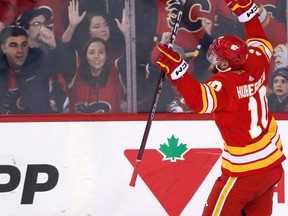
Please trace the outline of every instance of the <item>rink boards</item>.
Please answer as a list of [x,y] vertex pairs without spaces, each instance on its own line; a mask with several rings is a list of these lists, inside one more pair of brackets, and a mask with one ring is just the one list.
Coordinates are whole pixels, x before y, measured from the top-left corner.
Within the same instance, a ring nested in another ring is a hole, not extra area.
[[[0,189],[1,215],[26,216],[36,215],[47,216],[92,216],[97,215],[121,216],[140,215],[144,216],[187,215],[200,215],[208,195],[215,180],[220,173],[221,155],[223,142],[214,122],[209,118],[204,119],[174,118],[167,118],[154,120],[150,131],[135,187],[129,186],[133,168],[146,124],[146,117],[140,118],[134,115],[123,118],[108,118],[94,119],[90,121],[88,117],[83,121],[77,119],[70,121],[65,120],[55,121],[48,117],[45,122],[39,120],[28,122],[26,118],[19,121],[2,120],[0,127],[2,141],[0,145]],[[288,212],[287,197],[287,177],[283,176],[274,193],[274,216],[281,216]],[[288,120],[278,120],[279,128],[282,138],[284,151],[288,156]],[[287,174],[287,160],[283,165]],[[180,154],[170,153],[178,149]]]

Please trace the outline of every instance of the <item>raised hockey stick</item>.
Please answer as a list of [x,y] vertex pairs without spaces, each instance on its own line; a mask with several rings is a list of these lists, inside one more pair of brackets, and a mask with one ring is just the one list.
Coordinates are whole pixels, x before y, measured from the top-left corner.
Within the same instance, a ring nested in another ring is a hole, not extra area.
[[[150,130],[153,119],[155,114],[159,99],[161,91],[162,91],[163,84],[165,77],[165,72],[161,70],[161,74],[158,82],[157,89],[154,96],[153,101],[149,115],[146,125],[141,144],[138,153],[136,161],[136,163],[134,166],[134,170],[129,185],[133,187],[135,186],[137,177],[138,175],[138,170],[139,166],[141,163],[146,144],[147,140]],[[181,0],[180,3],[180,7],[178,11],[177,16],[173,29],[172,33],[168,47],[173,47],[173,45],[175,41],[177,32],[180,25],[181,20],[183,12],[183,7],[186,1],[187,0]]]

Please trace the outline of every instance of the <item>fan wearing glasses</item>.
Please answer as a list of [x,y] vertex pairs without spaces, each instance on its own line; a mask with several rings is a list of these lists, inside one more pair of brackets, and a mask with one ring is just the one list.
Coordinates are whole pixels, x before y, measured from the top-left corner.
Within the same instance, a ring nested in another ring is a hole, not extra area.
[[49,22],[52,17],[53,17],[53,13],[51,9],[48,7],[44,7],[43,5],[43,7],[27,9],[20,17],[17,22],[17,24],[21,27],[25,29],[28,35],[28,43],[30,48],[37,48],[43,45],[47,46],[48,48],[53,49],[57,46],[55,37],[54,33],[49,27]]
[[29,48],[39,48],[43,50],[47,53],[50,53],[53,58],[56,65],[60,70],[55,72],[53,76],[51,76],[49,81],[51,97],[50,102],[51,108],[56,112],[66,112],[68,107],[68,103],[69,101],[66,82],[65,78],[69,79],[74,76],[75,71],[70,71],[76,68],[76,65],[72,67],[70,66],[73,65],[70,61],[74,58],[74,54],[62,42],[56,38],[52,28],[53,24],[52,23],[53,13],[52,9],[46,6],[42,6],[37,8],[30,8],[24,11],[22,15],[17,19],[16,24],[21,28],[25,30],[28,36],[28,44]]

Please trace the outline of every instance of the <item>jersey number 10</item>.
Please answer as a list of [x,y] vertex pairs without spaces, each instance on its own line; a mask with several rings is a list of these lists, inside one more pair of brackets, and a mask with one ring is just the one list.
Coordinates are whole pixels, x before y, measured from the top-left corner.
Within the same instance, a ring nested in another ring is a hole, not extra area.
[[[250,128],[249,132],[252,139],[256,138],[257,137],[261,134],[262,130],[267,128],[268,122],[268,107],[266,93],[266,88],[265,86],[261,86],[261,87],[256,94],[250,97],[249,96],[249,101],[248,108],[250,112],[251,116],[251,121]],[[260,100],[260,103],[257,103],[257,99]],[[260,120],[259,122],[259,118],[261,118]],[[257,107],[260,106],[262,107]]]

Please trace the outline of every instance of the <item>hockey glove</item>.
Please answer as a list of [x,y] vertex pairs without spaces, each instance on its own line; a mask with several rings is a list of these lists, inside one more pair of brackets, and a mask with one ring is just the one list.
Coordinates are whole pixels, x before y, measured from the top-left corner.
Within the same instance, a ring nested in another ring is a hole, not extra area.
[[252,1],[254,0],[225,0],[229,8],[238,16],[238,20],[243,23],[246,22],[248,22],[250,20],[258,13],[259,9],[257,5]]
[[188,65],[186,61],[184,60],[183,59],[178,52],[174,51],[166,45],[162,45],[161,44],[157,45],[157,47],[160,52],[157,62],[156,62],[159,68],[169,75],[169,77],[173,80],[175,80],[181,77],[186,73],[188,69]]

